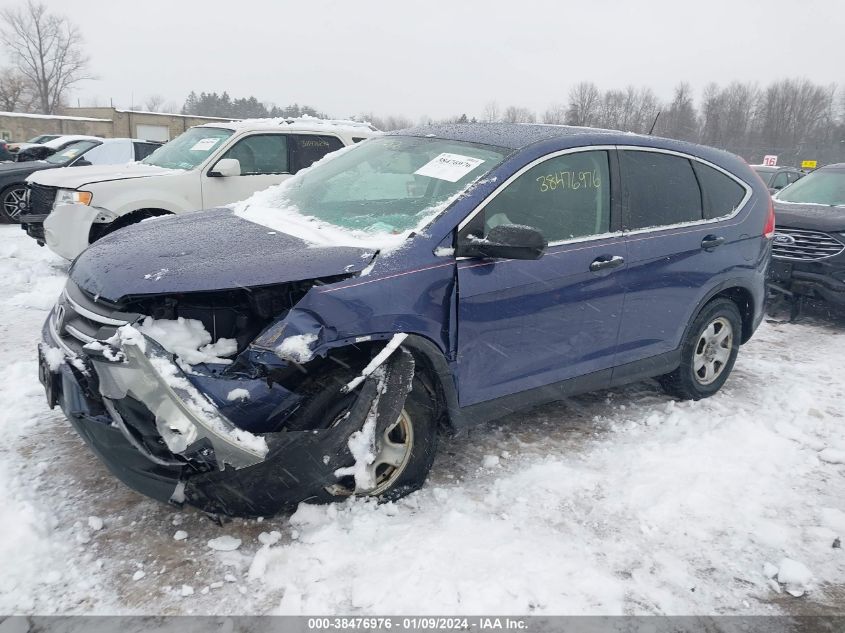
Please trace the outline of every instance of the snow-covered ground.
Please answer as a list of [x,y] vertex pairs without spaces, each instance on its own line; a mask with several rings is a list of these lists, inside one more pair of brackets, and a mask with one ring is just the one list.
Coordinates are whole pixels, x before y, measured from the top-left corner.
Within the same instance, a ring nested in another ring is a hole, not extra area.
[[35,346],[45,314],[62,287],[66,264],[29,240],[17,226],[0,227],[0,431],[0,613],[145,613],[149,614],[348,613],[671,614],[845,612],[845,552],[833,542],[845,538],[845,322],[818,318],[795,324],[764,324],[752,342],[742,349],[735,371],[722,393],[699,403],[673,403],[651,382],[585,396],[508,418],[443,441],[428,486],[402,502],[380,505],[359,500],[331,506],[303,506],[293,515],[258,521],[233,521],[220,528],[193,510],[178,511],[136,495],[110,476],[57,411],[48,411],[36,373]]

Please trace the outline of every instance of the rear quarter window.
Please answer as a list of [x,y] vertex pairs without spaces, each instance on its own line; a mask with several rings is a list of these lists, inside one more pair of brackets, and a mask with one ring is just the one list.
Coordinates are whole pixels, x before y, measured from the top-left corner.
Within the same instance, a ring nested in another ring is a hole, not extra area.
[[625,227],[630,230],[664,226],[703,219],[702,195],[690,160],[681,156],[650,151],[625,150],[619,153],[626,184],[625,189],[626,210]]
[[692,161],[702,190],[704,205],[704,219],[713,219],[729,215],[737,209],[745,196],[746,190],[732,178],[713,168],[697,161]]
[[331,136],[309,135],[294,135],[292,138],[292,152],[293,156],[294,172],[308,167],[318,160],[322,158],[327,154],[335,151],[343,147],[343,144],[338,137]]

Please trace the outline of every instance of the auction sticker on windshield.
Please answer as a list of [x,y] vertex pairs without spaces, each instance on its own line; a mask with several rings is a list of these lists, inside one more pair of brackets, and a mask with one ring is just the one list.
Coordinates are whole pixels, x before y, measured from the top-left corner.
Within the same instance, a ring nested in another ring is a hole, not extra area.
[[435,178],[452,182],[456,182],[484,162],[484,160],[476,158],[450,153],[442,153],[415,171],[414,174]]
[[214,147],[220,139],[218,138],[203,138],[193,145],[190,149],[190,151],[207,151]]

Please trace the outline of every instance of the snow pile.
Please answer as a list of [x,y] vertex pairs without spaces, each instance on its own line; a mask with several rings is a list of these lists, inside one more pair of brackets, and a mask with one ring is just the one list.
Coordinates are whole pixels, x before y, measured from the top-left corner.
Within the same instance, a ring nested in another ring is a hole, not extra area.
[[175,320],[157,319],[146,317],[141,324],[135,326],[138,331],[156,341],[168,351],[176,355],[180,360],[189,365],[204,363],[230,364],[232,360],[221,357],[231,356],[237,352],[237,342],[233,339],[221,338],[212,344],[212,336],[205,328],[202,322],[198,320],[179,317]]
[[226,552],[235,550],[239,548],[242,542],[242,540],[228,535],[224,535],[217,538],[209,540],[206,545],[213,550]]
[[284,339],[282,343],[276,348],[276,352],[279,357],[286,360],[290,360],[299,363],[306,363],[313,359],[313,353],[311,346],[319,338],[314,334],[305,334],[301,335],[290,336]]
[[241,388],[237,388],[230,391],[227,395],[227,401],[231,402],[238,401],[248,401],[250,398],[250,393],[247,389]]
[[778,566],[777,577],[778,582],[784,584],[787,592],[796,597],[802,596],[810,587],[813,577],[811,572],[806,566],[799,562],[785,557]]

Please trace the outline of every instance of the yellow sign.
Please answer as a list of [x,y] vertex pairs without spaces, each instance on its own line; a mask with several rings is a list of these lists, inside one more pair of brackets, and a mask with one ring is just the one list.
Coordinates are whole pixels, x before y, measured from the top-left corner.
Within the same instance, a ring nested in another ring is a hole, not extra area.
[[805,160],[801,162],[801,167],[807,169],[815,169],[817,166],[817,161],[815,160]]

